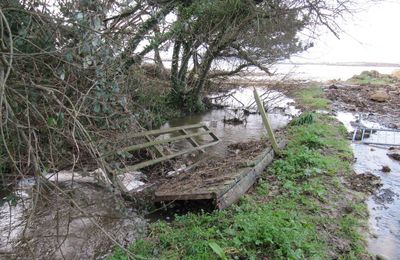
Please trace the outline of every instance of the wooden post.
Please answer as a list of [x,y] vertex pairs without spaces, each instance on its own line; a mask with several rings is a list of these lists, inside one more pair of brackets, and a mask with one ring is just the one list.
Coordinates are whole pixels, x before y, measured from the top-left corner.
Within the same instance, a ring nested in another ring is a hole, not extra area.
[[276,140],[271,126],[267,115],[264,108],[263,104],[255,88],[254,89],[254,97],[256,101],[257,105],[263,121],[263,123],[266,129],[273,148],[276,154],[278,155],[280,154],[280,150]]

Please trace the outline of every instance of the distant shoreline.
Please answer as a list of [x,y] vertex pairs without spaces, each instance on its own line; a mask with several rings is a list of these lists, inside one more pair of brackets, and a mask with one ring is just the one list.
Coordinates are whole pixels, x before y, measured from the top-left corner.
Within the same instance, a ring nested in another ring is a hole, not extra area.
[[277,65],[315,65],[334,66],[347,66],[356,67],[354,66],[361,67],[400,67],[400,63],[390,63],[370,62],[342,62],[324,63],[326,62],[317,63],[309,62],[311,63],[301,62],[284,62],[280,63],[277,63]]

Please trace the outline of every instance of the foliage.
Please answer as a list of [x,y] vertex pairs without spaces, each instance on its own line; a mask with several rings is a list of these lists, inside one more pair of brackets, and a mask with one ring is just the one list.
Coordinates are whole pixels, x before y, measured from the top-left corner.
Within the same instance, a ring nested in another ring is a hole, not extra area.
[[[312,3],[304,3],[296,0],[287,2],[277,1],[256,1],[224,0],[216,1],[200,0],[202,1],[184,2],[177,5],[176,12],[177,19],[166,33],[165,41],[169,40],[174,44],[172,56],[171,79],[172,93],[175,101],[191,109],[201,108],[199,99],[207,78],[217,76],[232,75],[250,66],[255,66],[269,74],[268,65],[287,58],[292,54],[303,51],[313,45],[300,39],[297,33],[320,23],[331,26],[331,18],[345,10],[346,2],[342,2],[334,9],[335,3],[327,3],[321,0],[317,6]],[[209,73],[214,65],[227,62],[234,64],[233,69],[224,73]],[[193,65],[191,70],[187,64],[193,59]]]
[[289,123],[292,125],[298,125],[298,126],[306,124],[310,124],[314,122],[314,113],[307,112],[300,114],[300,117],[294,119]]
[[120,48],[126,40],[125,35],[118,33],[121,28],[106,28],[105,20],[112,10],[125,11],[138,3],[127,4],[120,2],[98,1],[52,1],[50,5],[47,1],[10,1],[2,1],[0,12],[1,40],[0,78],[1,136],[0,147],[2,158],[0,166],[2,185],[11,185],[18,178],[28,175],[40,176],[43,172],[55,171],[68,167],[86,168],[86,164],[102,166],[103,161],[98,158],[99,152],[93,141],[103,138],[104,130],[111,130],[115,133],[140,129],[142,124],[149,128],[163,123],[166,119],[176,115],[176,111],[171,108],[166,109],[166,103],[160,81],[154,78],[146,77],[140,67],[132,67],[130,71],[123,71],[121,58],[119,56]]

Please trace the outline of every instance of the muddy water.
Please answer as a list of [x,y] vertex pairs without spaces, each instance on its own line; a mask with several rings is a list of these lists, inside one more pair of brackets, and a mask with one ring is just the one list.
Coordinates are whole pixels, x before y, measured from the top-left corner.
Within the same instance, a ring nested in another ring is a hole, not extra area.
[[[38,197],[34,191],[37,187],[33,178],[27,179],[20,182],[16,191],[16,195],[21,198],[14,206],[6,204],[0,207],[0,259],[103,259],[117,243],[125,247],[142,235],[145,231],[146,225],[146,220],[131,207],[117,194],[109,191],[103,187],[99,186],[94,179],[75,173],[65,171],[58,173],[58,186],[61,192],[53,189],[43,189]],[[48,178],[54,180],[54,174]]]
[[[212,103],[225,106],[223,109],[213,109],[204,113],[175,119],[168,122],[164,127],[173,127],[201,123],[207,125],[217,136],[221,140],[218,145],[207,148],[207,156],[222,156],[226,155],[228,145],[233,143],[247,141],[254,139],[259,139],[265,132],[261,117],[258,113],[254,101],[253,92],[253,88],[238,88],[226,93],[218,93],[210,96]],[[289,98],[278,92],[259,87],[257,90],[259,94],[264,101],[264,105],[268,113],[271,124],[274,129],[279,129],[285,127],[292,118],[300,113],[300,110],[296,109],[294,105],[294,100]],[[231,119],[234,118],[239,118],[245,121],[239,124],[233,124],[225,123],[223,119]],[[173,148],[178,149],[189,147],[186,142],[180,142]],[[210,137],[202,136],[195,140],[201,143],[212,139]],[[244,116],[243,108],[251,113]]]
[[[368,240],[368,247],[371,254],[384,256],[389,259],[400,259],[400,200],[399,196],[400,192],[400,162],[391,159],[387,156],[388,146],[376,146],[361,144],[357,144],[353,143],[351,146],[353,150],[356,161],[354,165],[354,170],[358,173],[370,172],[380,177],[383,185],[375,196],[370,197],[367,201],[370,216],[369,220],[372,234]],[[353,131],[353,125],[349,122],[354,122],[356,118],[354,114],[339,112],[338,119],[343,122],[349,131]],[[377,124],[361,120],[366,127],[383,128]],[[382,172],[382,166],[388,166],[392,171],[388,173]],[[376,138],[383,134],[378,133],[372,135],[371,138]]]

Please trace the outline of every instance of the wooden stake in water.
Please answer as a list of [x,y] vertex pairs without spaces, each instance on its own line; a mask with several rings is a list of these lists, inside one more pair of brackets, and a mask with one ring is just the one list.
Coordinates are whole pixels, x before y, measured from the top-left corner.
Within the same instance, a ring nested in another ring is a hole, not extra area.
[[254,89],[254,97],[256,102],[263,121],[263,123],[267,131],[269,138],[271,141],[273,149],[278,156],[280,154],[280,150],[276,140],[271,126],[267,115],[264,108],[263,104],[255,88]]

